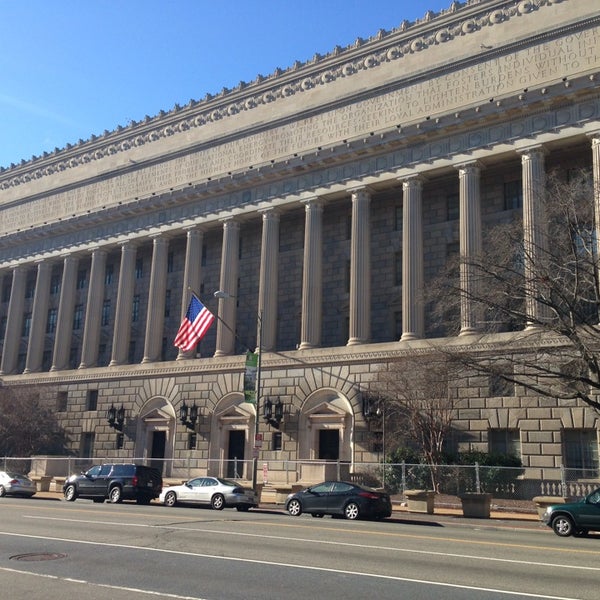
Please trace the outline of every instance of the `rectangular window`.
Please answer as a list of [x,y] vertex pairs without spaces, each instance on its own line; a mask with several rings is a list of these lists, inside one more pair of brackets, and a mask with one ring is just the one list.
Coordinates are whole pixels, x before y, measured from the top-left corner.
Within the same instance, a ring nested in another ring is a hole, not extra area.
[[133,299],[132,316],[132,322],[135,322],[139,320],[140,301],[140,297],[139,295],[135,295]]
[[206,266],[207,260],[207,245],[205,244],[204,243],[202,247],[201,262],[201,266]]
[[83,318],[83,304],[79,304],[75,306],[73,317],[73,330],[79,330],[82,328]]
[[122,433],[117,433],[115,445],[115,449],[119,450],[123,449],[124,443],[124,434]]
[[4,316],[0,318],[0,340],[4,340],[6,331],[7,322],[7,318],[8,317]]
[[55,295],[59,293],[60,292],[61,280],[61,276],[58,274],[53,274],[51,278],[50,291],[51,295]]
[[139,279],[143,278],[143,259],[139,257],[136,261],[135,266],[135,279]]
[[108,326],[110,322],[111,306],[111,299],[105,299],[103,303],[102,309],[101,324],[103,326]]
[[34,297],[35,291],[35,284],[36,282],[34,278],[29,278],[26,283],[25,296],[26,300]]
[[594,478],[598,476],[598,435],[596,429],[564,429],[562,432],[564,464],[566,468],[581,470],[575,476],[579,478]]
[[167,262],[167,271],[168,273],[172,273],[174,269],[174,252],[170,251],[169,253],[168,251]]
[[24,316],[22,334],[23,337],[28,337],[30,332],[32,319],[32,313],[26,313]]
[[515,180],[504,183],[504,210],[513,210],[522,208],[523,204],[523,193],[521,180]]
[[394,230],[401,232],[403,231],[403,205],[396,205],[394,208]]
[[66,412],[68,405],[68,391],[60,391],[57,393],[56,404],[56,408],[57,412]]
[[282,449],[282,432],[278,431],[274,431],[272,435],[272,450],[275,451],[281,451]]
[[447,220],[450,221],[459,219],[460,215],[460,203],[458,194],[450,194],[446,196],[447,212]]
[[490,453],[509,455],[519,457],[521,456],[520,437],[520,433],[518,429],[510,428],[500,428],[496,429],[490,429],[488,432],[488,448]]
[[78,365],[78,347],[71,347],[69,354],[69,365],[71,369],[76,369]]
[[57,308],[50,308],[48,311],[46,329],[46,333],[50,334],[56,332],[57,316]]
[[87,271],[84,269],[82,269],[78,271],[77,276],[77,281],[76,285],[77,289],[84,289],[87,285]]
[[128,362],[129,364],[133,364],[135,363],[136,353],[136,341],[132,340],[129,345],[128,358]]
[[82,433],[80,443],[80,458],[91,458],[93,454],[94,447],[95,435],[93,432],[86,432]]
[[113,283],[114,273],[114,264],[110,263],[106,265],[105,270],[105,285],[110,285]]
[[197,442],[197,434],[194,432],[190,432],[188,435],[188,450],[196,450]]
[[88,390],[86,400],[86,411],[97,411],[98,391],[99,390],[95,389],[93,390]]

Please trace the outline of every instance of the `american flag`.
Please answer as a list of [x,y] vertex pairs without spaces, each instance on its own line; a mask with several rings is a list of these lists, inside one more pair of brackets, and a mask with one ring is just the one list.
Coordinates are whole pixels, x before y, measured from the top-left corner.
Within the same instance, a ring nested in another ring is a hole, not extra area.
[[204,306],[196,296],[192,294],[186,315],[181,324],[174,341],[174,345],[179,348],[184,352],[192,350],[202,338],[215,320],[215,316]]

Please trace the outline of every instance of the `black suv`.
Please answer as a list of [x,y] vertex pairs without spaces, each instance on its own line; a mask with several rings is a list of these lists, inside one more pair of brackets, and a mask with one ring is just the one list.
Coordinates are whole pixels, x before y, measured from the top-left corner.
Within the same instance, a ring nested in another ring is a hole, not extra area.
[[158,469],[134,464],[112,463],[93,466],[83,474],[70,476],[63,485],[63,492],[66,500],[73,501],[77,498],[88,498],[96,502],[103,502],[108,498],[111,503],[118,503],[125,499],[134,499],[140,504],[148,504],[153,499],[160,495],[162,488],[162,478]]

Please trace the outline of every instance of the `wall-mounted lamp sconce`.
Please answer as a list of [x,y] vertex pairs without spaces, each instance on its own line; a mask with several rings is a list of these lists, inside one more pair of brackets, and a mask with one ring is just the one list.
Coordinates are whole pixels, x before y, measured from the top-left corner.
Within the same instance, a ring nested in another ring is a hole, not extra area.
[[283,409],[284,405],[279,398],[274,404],[269,398],[266,398],[264,402],[263,413],[263,417],[265,421],[275,428],[279,429],[283,416]]
[[125,419],[125,410],[123,404],[118,410],[112,405],[107,411],[106,418],[109,426],[117,430],[118,431],[122,431]]
[[381,397],[376,397],[364,394],[362,398],[362,410],[365,420],[369,421],[381,418],[383,414],[384,409]]
[[195,404],[189,407],[184,402],[180,408],[180,420],[183,425],[190,429],[194,430],[198,419],[198,408]]

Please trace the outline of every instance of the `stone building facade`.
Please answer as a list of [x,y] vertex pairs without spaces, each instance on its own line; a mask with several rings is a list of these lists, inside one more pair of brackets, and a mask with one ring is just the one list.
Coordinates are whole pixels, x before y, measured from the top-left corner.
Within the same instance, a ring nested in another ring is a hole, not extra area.
[[[381,364],[391,357],[422,352],[434,333],[420,293],[452,255],[479,251],[485,225],[516,215],[532,215],[528,225],[535,232],[535,187],[539,171],[585,167],[600,181],[600,9],[583,0],[471,0],[367,39],[205,98],[0,170],[0,368],[3,386],[33,386],[45,392],[82,457],[165,459],[165,473],[175,475],[182,469],[249,477],[251,457],[268,464],[275,480],[310,480],[314,461],[336,459],[350,465],[377,460],[378,449],[362,411],[363,397]],[[487,450],[507,444],[521,454],[525,467],[559,466],[565,459],[565,440],[581,439],[597,457],[597,415],[585,407],[518,395],[496,397],[480,382],[460,391],[466,403],[456,416],[457,444]],[[284,417],[278,429],[259,418],[260,442],[255,445],[256,411],[243,398],[244,350],[258,346],[259,321],[261,336],[261,403],[282,401]],[[179,353],[172,343],[188,303],[190,289],[220,318],[193,353]],[[461,337],[466,341],[479,325],[467,301],[460,314]],[[105,415],[111,407],[124,409],[122,432],[110,426]],[[182,405],[199,410],[196,422],[180,422]],[[232,298],[215,299],[215,290],[226,291]]]

